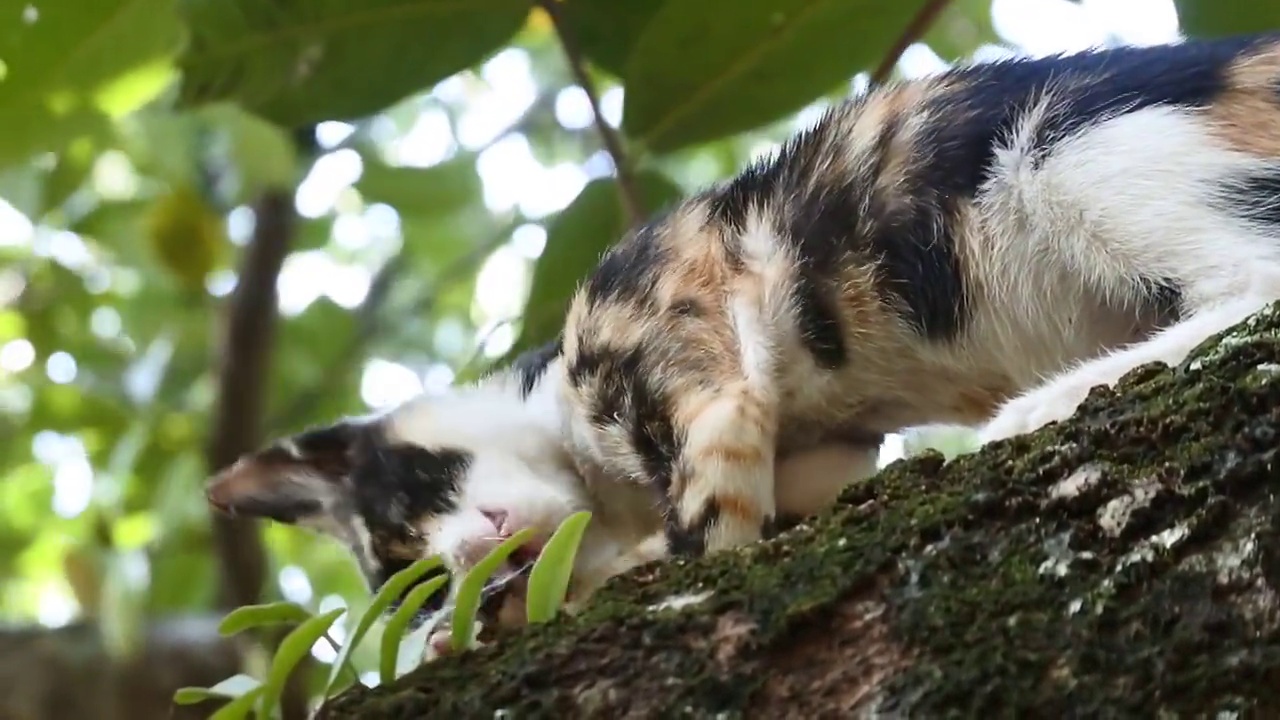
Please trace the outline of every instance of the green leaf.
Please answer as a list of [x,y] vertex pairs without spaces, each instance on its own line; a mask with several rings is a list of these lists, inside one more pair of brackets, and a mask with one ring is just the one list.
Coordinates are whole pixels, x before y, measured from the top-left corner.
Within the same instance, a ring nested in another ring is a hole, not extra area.
[[662,153],[754,128],[780,118],[846,82],[859,71],[878,63],[922,2],[882,2],[870,0],[738,0],[729,14],[721,3],[670,2],[656,13],[635,45],[628,67],[623,128],[654,152]]
[[198,687],[182,687],[174,693],[174,703],[181,705],[192,705],[210,699],[238,698],[256,689],[261,687],[262,683],[257,679],[242,673],[227,678],[208,688]]
[[127,262],[136,263],[142,254],[149,253],[150,249],[145,240],[145,218],[152,205],[151,200],[129,200],[116,202],[101,202],[92,210],[70,224],[69,229],[79,234],[93,238],[114,251],[119,258]]
[[2,199],[29,218],[38,218],[44,208],[46,173],[29,162],[0,168],[0,199]]
[[283,129],[231,104],[221,103],[205,109],[205,114],[224,143],[230,166],[236,177],[236,187],[231,199],[235,203],[247,203],[269,190],[294,187],[300,171],[295,143]]
[[[209,716],[209,720],[240,720],[249,716],[264,692],[264,687],[258,687],[227,703]],[[264,719],[272,716],[265,713],[260,716]]]
[[58,156],[56,163],[48,178],[45,191],[44,209],[47,210],[61,206],[63,202],[84,184],[98,155],[98,147],[91,138],[82,137],[69,144],[63,153]]
[[[26,0],[0,0],[0,59],[4,64],[3,92],[0,96],[0,163],[24,159],[37,152],[57,149],[76,136],[105,134],[107,116],[126,113],[152,97],[164,86],[152,81],[179,47],[182,29],[172,0],[97,0],[93,2],[30,2]],[[138,88],[139,77],[153,76],[140,82],[147,87]]]
[[480,177],[476,170],[474,155],[466,154],[429,168],[401,167],[389,166],[376,158],[365,155],[362,176],[355,186],[367,202],[385,203],[393,207],[402,215],[435,215],[454,212],[481,198],[482,188]]
[[[396,598],[402,596],[407,588],[429,571],[443,564],[439,555],[421,559],[395,574],[384,583],[373,596],[368,607],[360,617],[334,662],[324,689],[324,695],[328,696],[340,673],[343,665],[347,663],[351,654],[369,630]],[[448,575],[441,575],[442,582],[448,580]]]
[[471,636],[483,590],[488,580],[502,565],[513,551],[533,538],[534,532],[532,528],[525,528],[513,534],[499,545],[480,561],[464,576],[459,585],[451,621],[451,642],[454,650],[464,650]]
[[379,660],[380,682],[385,685],[394,680],[400,642],[409,624],[426,601],[448,581],[448,576],[443,575],[431,579],[414,588],[388,620],[382,635]]
[[583,52],[597,66],[625,80],[626,67],[633,47],[649,22],[661,7],[666,4],[664,0],[570,0],[561,3],[561,17]]
[[1174,0],[1182,32],[1191,37],[1208,38],[1275,30],[1280,24],[1280,4],[1255,0]]
[[590,511],[582,511],[572,514],[562,522],[545,545],[533,567],[528,583],[526,614],[529,624],[547,622],[556,615],[564,601],[573,570],[575,557],[585,531],[591,519]]
[[[589,183],[572,203],[558,214],[548,227],[546,247],[534,270],[520,336],[508,354],[509,358],[552,339],[560,330],[569,301],[575,288],[596,265],[604,251],[619,241],[627,228],[627,220],[619,198],[616,179],[602,178]],[[636,179],[644,210],[652,212],[676,200],[681,194],[680,188],[657,172],[640,172]]]
[[265,717],[277,707],[286,682],[293,669],[310,651],[313,646],[328,630],[341,614],[346,613],[346,608],[336,608],[323,614],[311,617],[296,627],[281,641],[272,660],[266,681],[263,686],[259,706],[261,715]]
[[519,31],[530,9],[524,0],[368,0],[359,3],[342,0],[294,0],[284,11],[280,3],[257,0],[189,0],[182,5],[192,36],[179,62],[183,72],[182,102],[191,104],[230,99],[287,129],[327,119],[347,119],[369,115],[485,59]]
[[283,601],[273,603],[250,605],[239,607],[227,614],[219,624],[219,633],[224,636],[231,636],[256,627],[304,622],[312,617],[310,613],[299,605],[292,602]]

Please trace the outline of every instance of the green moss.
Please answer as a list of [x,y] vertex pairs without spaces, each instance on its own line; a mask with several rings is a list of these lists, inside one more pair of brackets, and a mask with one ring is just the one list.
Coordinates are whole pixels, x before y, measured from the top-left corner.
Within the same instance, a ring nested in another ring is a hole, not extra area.
[[[928,717],[993,713],[1035,716],[1204,713],[1225,709],[1280,711],[1280,611],[1274,599],[1280,583],[1280,506],[1273,491],[1280,409],[1280,347],[1280,313],[1270,310],[1203,346],[1180,368],[1146,367],[1131,373],[1116,390],[1095,390],[1073,420],[945,462],[936,452],[896,463],[844,495],[838,508],[778,538],[735,553],[644,568],[610,583],[583,614],[515,633],[482,650],[430,663],[388,687],[350,692],[331,703],[328,717],[483,717],[505,708],[512,717],[728,717],[769,715],[769,705],[812,702],[811,696],[770,687],[782,676],[799,678],[796,687],[813,687],[834,661],[788,662],[789,654],[832,645],[851,655],[865,636],[832,637],[854,599],[871,599],[883,605],[888,641],[909,662],[878,685],[881,710]],[[646,607],[706,592],[707,597],[678,609],[652,611]]]

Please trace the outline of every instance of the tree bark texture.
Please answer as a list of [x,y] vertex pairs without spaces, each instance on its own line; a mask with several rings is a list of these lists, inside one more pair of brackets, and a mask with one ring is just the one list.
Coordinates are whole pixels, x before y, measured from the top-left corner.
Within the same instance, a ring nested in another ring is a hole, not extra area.
[[320,715],[331,720],[410,718],[534,718],[1171,717],[1280,717],[1280,505],[1276,465],[1280,420],[1280,307],[1273,307],[1206,343],[1175,369],[1156,364],[1134,370],[1114,389],[1096,388],[1072,419],[946,462],[934,452],[899,462],[845,492],[836,508],[768,542],[687,562],[655,563],[611,581],[582,614],[499,636],[492,646],[431,662],[386,687],[352,689],[329,702]]

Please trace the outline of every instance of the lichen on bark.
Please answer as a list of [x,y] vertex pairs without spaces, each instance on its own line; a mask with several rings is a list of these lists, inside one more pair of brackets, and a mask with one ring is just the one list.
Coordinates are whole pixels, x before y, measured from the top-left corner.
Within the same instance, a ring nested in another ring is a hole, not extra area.
[[1096,388],[1072,419],[946,462],[934,452],[898,462],[844,493],[837,507],[768,542],[700,559],[651,565],[611,581],[580,615],[502,635],[484,649],[434,661],[384,687],[353,689],[327,703],[325,718],[532,717],[852,717],[882,714],[907,717],[1205,715],[1280,716],[1280,505],[1275,464],[1280,425],[1280,306],[1274,306],[1207,342],[1176,368],[1152,364],[1132,371],[1115,389]]

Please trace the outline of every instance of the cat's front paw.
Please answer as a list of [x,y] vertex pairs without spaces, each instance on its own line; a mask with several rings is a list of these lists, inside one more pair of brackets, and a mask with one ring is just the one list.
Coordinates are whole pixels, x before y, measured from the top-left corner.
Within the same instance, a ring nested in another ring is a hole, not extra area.
[[1033,432],[1051,423],[1065,420],[1071,417],[1080,404],[1085,400],[1095,383],[1087,378],[1079,379],[1069,376],[1013,399],[1003,405],[992,420],[982,427],[978,434],[979,442],[984,445],[991,442]]

